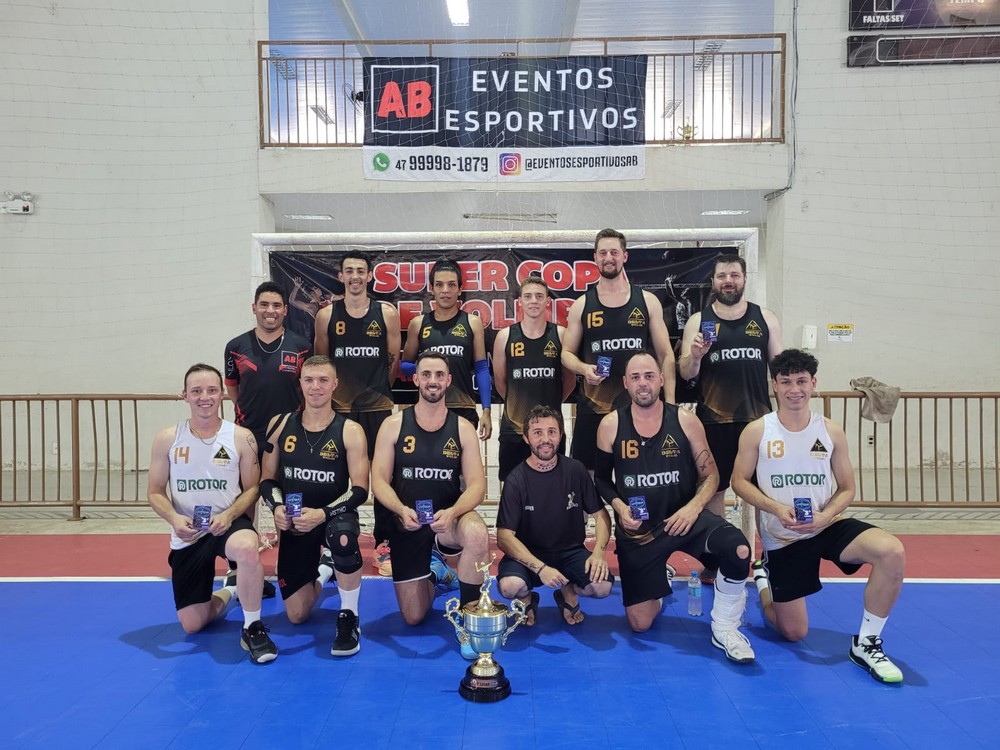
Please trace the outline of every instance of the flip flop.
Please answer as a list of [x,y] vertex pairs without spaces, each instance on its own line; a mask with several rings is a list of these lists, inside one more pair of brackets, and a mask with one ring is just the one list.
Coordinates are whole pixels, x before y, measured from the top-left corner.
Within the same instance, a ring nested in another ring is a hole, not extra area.
[[566,618],[567,612],[571,617],[575,617],[580,611],[579,603],[572,606],[567,603],[561,589],[557,589],[553,594],[553,597],[560,610],[566,625],[574,626],[580,623],[575,622],[569,622]]
[[[531,627],[537,624],[537,610],[540,599],[539,594],[536,592],[532,591],[529,596],[529,601],[525,606],[525,627]],[[532,624],[528,626],[527,619],[528,614],[532,614],[534,617]]]

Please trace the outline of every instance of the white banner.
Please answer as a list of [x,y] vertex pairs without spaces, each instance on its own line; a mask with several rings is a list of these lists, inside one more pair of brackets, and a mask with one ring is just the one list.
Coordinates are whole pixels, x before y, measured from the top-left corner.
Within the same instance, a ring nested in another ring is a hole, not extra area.
[[366,147],[362,148],[365,179],[381,180],[437,182],[443,181],[487,182],[491,183],[573,181],[642,180],[645,174],[645,146],[480,149],[476,148],[419,147]]

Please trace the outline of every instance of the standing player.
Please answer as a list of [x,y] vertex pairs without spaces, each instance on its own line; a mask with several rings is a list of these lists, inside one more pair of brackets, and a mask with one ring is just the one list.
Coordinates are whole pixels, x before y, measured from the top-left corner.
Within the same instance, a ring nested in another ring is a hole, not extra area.
[[[373,300],[369,295],[368,286],[372,278],[371,258],[366,254],[353,249],[343,255],[339,277],[345,288],[344,298],[319,311],[315,319],[315,353],[329,356],[337,367],[338,383],[333,398],[336,411],[361,425],[367,440],[369,462],[373,457],[376,437],[381,425],[392,412],[394,406],[391,389],[398,372],[401,336],[399,316],[393,304]],[[388,538],[387,523],[392,516],[377,502],[374,508],[374,540],[378,550]]]
[[[463,606],[479,599],[484,574],[476,570],[476,564],[488,561],[489,545],[487,527],[475,509],[484,500],[486,481],[474,426],[447,409],[444,396],[451,381],[446,358],[431,350],[418,355],[414,379],[419,393],[415,407],[398,412],[385,421],[378,435],[372,472],[373,495],[395,516],[390,527],[390,543],[393,557],[392,574],[399,608],[407,625],[421,624],[429,609],[435,593],[431,561],[434,547],[445,557],[459,555],[458,570],[460,600]],[[469,644],[463,644],[463,656],[472,659],[478,657]]]
[[[593,482],[585,467],[574,459],[559,455],[557,449],[564,435],[561,411],[539,404],[530,410],[524,419],[523,438],[531,448],[529,457],[514,468],[504,486],[497,517],[497,545],[505,554],[498,567],[499,591],[507,598],[519,598],[526,606],[526,626],[534,626],[539,596],[533,589],[542,585],[555,589],[553,596],[567,625],[573,626],[585,620],[579,605],[579,596],[605,598],[614,584],[604,555],[611,529],[610,517],[597,496]],[[596,530],[594,549],[591,553],[584,545],[588,516],[595,518]]]
[[[661,305],[654,295],[629,283],[623,269],[628,257],[625,235],[613,229],[603,229],[596,236],[594,258],[601,277],[569,308],[562,360],[567,369],[582,378],[572,445],[572,454],[593,472],[597,429],[604,415],[628,403],[628,398],[622,385],[626,362],[632,354],[642,351],[654,351],[663,376],[664,396],[668,403],[674,403],[675,364]],[[611,360],[606,373],[599,369],[600,361]]]
[[[783,349],[780,325],[772,312],[744,299],[746,268],[744,259],[736,255],[725,255],[715,261],[711,285],[716,300],[703,310],[691,316],[684,329],[679,364],[680,376],[686,380],[698,379],[701,397],[696,412],[704,425],[710,448],[717,463],[720,476],[719,486],[707,509],[719,515],[725,516],[724,494],[729,485],[741,433],[747,424],[771,410],[766,363]],[[710,568],[705,575],[710,578],[713,572]]]
[[[494,344],[492,361],[497,390],[505,400],[499,438],[499,480],[503,482],[512,469],[531,455],[529,445],[524,438],[525,417],[534,405],[544,405],[561,414],[561,404],[575,386],[575,378],[561,363],[562,340],[566,329],[546,320],[546,312],[550,299],[548,287],[540,276],[530,276],[520,285],[519,300],[523,316],[521,321],[499,331]],[[565,435],[558,446],[559,453],[564,453]]]
[[[270,450],[264,453],[261,496],[273,513],[275,525],[281,532],[277,564],[282,597],[289,620],[295,625],[306,621],[323,587],[335,574],[341,599],[336,638],[330,650],[333,656],[349,656],[358,652],[360,633],[358,604],[360,592],[362,560],[359,544],[360,526],[357,510],[368,498],[369,465],[364,432],[358,424],[334,412],[331,399],[337,384],[337,370],[326,356],[312,356],[304,362],[300,379],[305,400],[304,411],[274,417],[271,427]],[[293,498],[297,498],[294,512],[290,512]],[[321,545],[330,551],[321,557]]]
[[[482,322],[477,315],[470,316],[460,309],[461,270],[457,263],[449,259],[441,259],[432,266],[430,275],[434,305],[433,311],[413,318],[409,323],[401,370],[407,376],[412,375],[412,364],[418,355],[432,349],[446,356],[452,381],[446,396],[446,406],[478,427],[478,435],[481,441],[487,441],[492,433],[491,410],[492,383],[486,356],[485,335]],[[482,408],[482,416],[477,416],[475,390]]]
[[[251,431],[260,450],[264,450],[267,443],[266,430],[271,418],[279,414],[301,409],[302,397],[298,379],[302,363],[311,353],[311,345],[304,337],[285,329],[284,324],[288,311],[286,295],[282,288],[274,282],[264,282],[257,287],[252,308],[256,321],[254,328],[230,341],[225,348],[225,382],[227,394],[236,407],[236,423]],[[265,580],[264,598],[276,596],[273,584]]]
[[[258,537],[245,513],[256,499],[259,470],[256,445],[251,432],[219,417],[223,393],[221,372],[206,364],[196,364],[185,373],[183,397],[190,407],[190,418],[159,432],[154,440],[148,475],[148,500],[155,513],[171,525],[171,550],[169,560],[177,616],[186,633],[195,633],[223,614],[237,591],[245,614],[240,643],[256,664],[274,661],[278,652],[261,621],[261,594],[264,571],[258,555]],[[242,573],[238,582],[212,592],[216,556],[240,562]]]
[[785,350],[772,359],[769,366],[778,410],[752,422],[742,433],[733,474],[733,487],[738,496],[759,510],[764,557],[763,570],[754,570],[766,617],[784,638],[797,642],[808,633],[807,597],[823,588],[819,577],[820,559],[830,560],[849,576],[866,564],[873,565],[864,594],[864,610],[858,634],[853,637],[849,655],[852,661],[868,671],[874,679],[886,683],[900,683],[903,673],[887,658],[882,648],[881,632],[902,588],[906,553],[899,539],[861,520],[841,516],[854,499],[855,481],[845,434],[838,424],[809,410],[816,383],[817,359],[805,351]]
[[738,630],[745,607],[747,578],[750,568],[751,547],[743,534],[726,520],[704,509],[717,484],[717,472],[700,423],[693,414],[658,399],[664,382],[657,360],[648,353],[635,354],[627,361],[624,384],[632,403],[608,415],[601,422],[597,438],[596,486],[604,501],[613,507],[616,517],[616,550],[619,560],[623,599],[629,624],[635,632],[645,632],[660,612],[663,597],[670,593],[670,582],[664,565],[670,554],[678,549],[697,556],[707,552],[719,558],[721,575],[715,579],[715,593],[711,617],[712,643],[737,664],[753,663],[755,656],[747,638]]

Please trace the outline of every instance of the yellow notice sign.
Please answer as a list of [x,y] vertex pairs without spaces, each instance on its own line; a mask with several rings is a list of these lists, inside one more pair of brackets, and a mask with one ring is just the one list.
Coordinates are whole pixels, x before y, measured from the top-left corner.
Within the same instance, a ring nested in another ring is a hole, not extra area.
[[827,338],[828,342],[848,343],[853,343],[855,328],[854,324],[829,324],[827,327]]

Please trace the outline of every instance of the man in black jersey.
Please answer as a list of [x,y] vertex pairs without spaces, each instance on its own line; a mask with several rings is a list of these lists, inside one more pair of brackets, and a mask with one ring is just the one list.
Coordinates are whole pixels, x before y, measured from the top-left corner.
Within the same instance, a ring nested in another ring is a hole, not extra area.
[[[435,596],[431,567],[432,550],[436,548],[445,558],[460,555],[457,565],[461,605],[478,600],[483,576],[474,566],[488,561],[489,545],[487,527],[475,508],[484,500],[486,481],[474,425],[447,409],[444,395],[452,381],[446,357],[430,351],[418,355],[414,380],[418,390],[417,404],[388,418],[378,433],[372,472],[372,494],[395,516],[389,528],[393,562],[392,574],[400,611],[407,624],[416,625],[423,621]],[[463,657],[476,659],[475,652],[463,643]]]
[[616,520],[616,550],[619,560],[623,599],[629,624],[635,632],[646,632],[660,612],[663,597],[671,592],[664,562],[677,549],[699,557],[706,552],[718,557],[720,574],[716,579],[711,619],[712,643],[738,664],[753,663],[755,655],[747,639],[738,629],[744,610],[751,549],[744,535],[731,524],[704,508],[717,487],[718,474],[700,422],[693,414],[658,400],[664,382],[657,360],[649,353],[639,353],[628,359],[623,383],[632,403],[604,417],[597,434],[597,464],[595,477],[599,494],[614,509]]
[[[561,410],[538,404],[524,418],[523,437],[530,449],[529,457],[513,469],[504,486],[497,517],[497,545],[505,554],[499,565],[498,578],[500,592],[508,598],[519,598],[526,606],[526,626],[534,625],[539,597],[532,589],[542,585],[555,589],[554,596],[567,625],[576,625],[584,620],[579,604],[579,596],[602,598],[610,593],[613,582],[605,556],[611,528],[610,517],[598,498],[590,475],[579,461],[558,454],[557,449],[563,437],[563,423]],[[595,519],[596,532],[593,553],[584,546],[588,516]]]
[[[299,410],[303,402],[298,380],[302,362],[312,353],[310,342],[296,333],[285,329],[284,324],[288,310],[286,293],[275,282],[264,282],[257,287],[251,310],[257,320],[254,328],[230,341],[225,348],[225,384],[228,397],[235,405],[236,423],[250,430],[254,435],[259,450],[264,451],[267,444],[266,428],[273,415]],[[264,597],[275,597],[275,586],[265,578]],[[235,565],[226,576],[235,579]]]
[[[371,258],[358,250],[350,250],[343,255],[338,276],[344,285],[345,293],[343,298],[320,310],[316,316],[314,347],[316,354],[328,355],[338,367],[338,382],[333,398],[335,410],[361,425],[366,436],[369,460],[373,458],[376,436],[381,425],[393,410],[392,386],[397,377],[401,342],[399,315],[393,304],[373,300],[367,291],[372,278]],[[388,540],[387,522],[392,516],[377,502],[374,508],[375,524],[373,534],[376,548]]]
[[[525,416],[534,405],[544,405],[561,413],[561,404],[575,386],[575,377],[561,363],[562,343],[565,329],[545,319],[550,299],[548,287],[540,276],[530,276],[520,285],[518,298],[523,317],[521,321],[499,331],[494,344],[492,362],[497,391],[506,400],[499,434],[498,479],[503,482],[512,469],[532,454],[523,434]],[[564,453],[565,439],[563,435],[558,452]]]
[[[335,574],[341,599],[336,636],[330,652],[335,656],[349,656],[358,652],[360,634],[358,606],[361,578],[362,558],[359,546],[360,527],[357,510],[368,498],[369,464],[364,432],[357,423],[333,412],[331,398],[337,383],[337,370],[326,356],[312,356],[304,362],[300,379],[305,400],[303,411],[275,416],[269,425],[270,449],[264,455],[260,496],[273,512],[275,526],[281,533],[278,555],[279,584],[287,616],[294,625],[307,621],[323,587]],[[324,544],[329,551],[320,555]]]
[[[718,257],[713,267],[712,288],[715,301],[703,310],[691,316],[684,329],[679,364],[680,377],[687,381],[698,379],[700,398],[696,411],[704,426],[710,448],[716,460],[720,477],[719,487],[706,508],[721,516],[725,515],[724,494],[729,486],[741,433],[748,423],[771,411],[768,383],[767,362],[783,350],[780,325],[773,312],[745,300],[746,261],[736,254]],[[705,581],[710,581],[714,574],[714,562],[706,560]]]
[[[413,374],[412,364],[419,353],[433,349],[447,357],[452,380],[446,396],[447,407],[477,426],[479,439],[486,442],[492,433],[491,408],[492,382],[486,357],[485,333],[482,322],[477,315],[469,315],[460,309],[461,270],[457,263],[449,259],[440,259],[431,269],[430,278],[434,304],[432,312],[414,318],[409,322],[401,372],[408,377]],[[477,416],[476,401],[482,406],[482,416]]]
[[[604,229],[596,235],[594,258],[601,277],[569,308],[562,360],[567,369],[582,378],[571,450],[573,457],[583,462],[589,470],[594,471],[594,435],[603,416],[629,402],[621,385],[626,360],[637,351],[653,351],[662,370],[665,398],[670,403],[674,402],[675,365],[661,304],[654,295],[630,284],[623,270],[628,258],[625,235],[613,229]],[[610,368],[607,375],[600,371],[598,359],[610,359]]]

